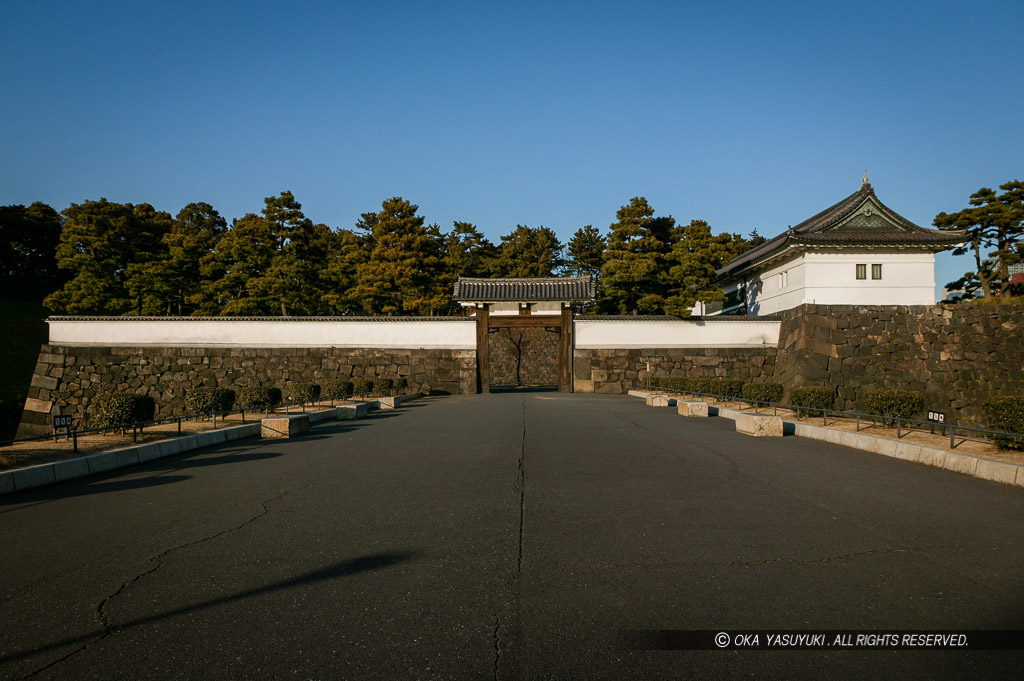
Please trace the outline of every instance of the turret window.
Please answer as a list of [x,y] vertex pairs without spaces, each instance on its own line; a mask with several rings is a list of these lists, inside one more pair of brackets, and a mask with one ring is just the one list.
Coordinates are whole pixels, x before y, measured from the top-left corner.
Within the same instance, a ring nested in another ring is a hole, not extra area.
[[882,264],[872,264],[872,280],[882,280]]
[[856,280],[864,280],[867,278],[866,273],[867,268],[866,264],[856,264]]

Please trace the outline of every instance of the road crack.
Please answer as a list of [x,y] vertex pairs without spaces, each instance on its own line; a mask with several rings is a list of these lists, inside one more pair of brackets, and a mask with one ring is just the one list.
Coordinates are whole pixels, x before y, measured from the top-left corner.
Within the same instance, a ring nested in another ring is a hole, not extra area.
[[122,583],[113,593],[102,600],[97,606],[95,612],[96,619],[103,628],[103,632],[65,655],[26,675],[20,677],[15,681],[21,681],[32,678],[43,672],[68,660],[107,638],[117,630],[112,623],[106,610],[109,603],[122,594],[141,579],[159,570],[165,563],[165,558],[176,551],[201,544],[238,531],[267,515],[270,510],[270,503],[279,500],[290,492],[286,490],[279,494],[262,501],[260,511],[237,526],[229,528],[201,538],[174,546],[149,559],[152,566]]

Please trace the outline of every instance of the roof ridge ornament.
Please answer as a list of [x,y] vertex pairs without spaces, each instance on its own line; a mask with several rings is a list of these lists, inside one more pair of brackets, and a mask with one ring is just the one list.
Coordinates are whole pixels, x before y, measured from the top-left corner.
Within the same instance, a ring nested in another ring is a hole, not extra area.
[[869,185],[868,177],[867,176],[866,169],[865,169],[862,180],[862,186],[867,185]]

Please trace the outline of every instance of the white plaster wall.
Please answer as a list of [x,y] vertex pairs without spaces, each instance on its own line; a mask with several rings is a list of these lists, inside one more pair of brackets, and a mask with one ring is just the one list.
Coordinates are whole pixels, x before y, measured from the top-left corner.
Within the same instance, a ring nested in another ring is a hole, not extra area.
[[[767,315],[809,303],[843,305],[930,305],[934,303],[934,254],[908,251],[866,250],[860,253],[832,252],[806,252],[794,259],[774,264],[750,279],[748,289],[752,304],[747,310],[750,315]],[[871,280],[871,264],[882,264],[882,280]],[[866,264],[867,279],[856,280],[856,264]],[[780,288],[779,275],[788,271],[788,286]],[[761,282],[760,291],[754,292],[756,282]]]
[[[805,285],[807,274],[804,259],[799,256],[775,264],[748,280],[748,297],[751,303],[748,307],[748,315],[765,315],[799,306],[805,302]],[[784,272],[787,276],[787,281],[784,287],[780,284],[780,277]]]
[[724,347],[777,346],[781,322],[768,320],[758,321],[736,321],[705,319],[701,320],[657,321],[605,320],[578,320],[574,323],[575,347],[581,349],[622,348]]
[[342,321],[320,320],[297,321],[259,320],[246,321],[226,319],[222,320],[69,320],[49,319],[49,343],[56,345],[150,346],[311,347],[355,347],[417,349],[423,348],[472,349],[476,348],[475,321],[471,319],[457,319],[442,321]]
[[[809,253],[805,256],[807,272],[805,303],[857,305],[930,305],[935,303],[934,290],[934,253],[868,251],[860,254],[830,253]],[[882,280],[871,280],[871,264],[882,264]],[[866,265],[867,280],[856,280],[856,267],[857,263]]]

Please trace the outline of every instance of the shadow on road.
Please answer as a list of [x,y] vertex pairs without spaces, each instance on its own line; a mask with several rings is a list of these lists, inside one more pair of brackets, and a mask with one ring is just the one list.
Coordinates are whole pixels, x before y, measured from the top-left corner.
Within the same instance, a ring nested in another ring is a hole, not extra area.
[[85,643],[90,644],[115,632],[122,631],[154,623],[164,619],[208,609],[253,597],[293,588],[298,588],[360,573],[382,569],[412,560],[421,555],[422,551],[396,551],[372,554],[341,562],[291,578],[210,600],[157,613],[121,623],[113,623],[107,628],[78,636],[67,638],[27,650],[19,651],[0,657],[0,663],[12,662],[67,646]]

